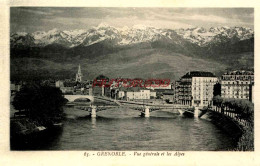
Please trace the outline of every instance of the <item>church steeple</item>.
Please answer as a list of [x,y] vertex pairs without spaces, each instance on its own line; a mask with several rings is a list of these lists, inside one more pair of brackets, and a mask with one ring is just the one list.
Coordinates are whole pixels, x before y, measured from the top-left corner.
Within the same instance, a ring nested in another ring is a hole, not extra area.
[[82,80],[82,76],[80,64],[79,63],[78,72],[76,75],[76,82],[81,82]]

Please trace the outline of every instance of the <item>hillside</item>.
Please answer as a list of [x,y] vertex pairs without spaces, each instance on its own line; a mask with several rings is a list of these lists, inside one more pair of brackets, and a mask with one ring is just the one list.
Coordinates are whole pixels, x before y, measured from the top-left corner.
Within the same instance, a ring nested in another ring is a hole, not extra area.
[[81,64],[82,71],[85,79],[92,79],[99,74],[103,74],[111,78],[120,77],[118,76],[134,78],[138,77],[145,78],[164,78],[177,79],[188,71],[193,70],[205,70],[217,73],[224,70],[228,66],[217,62],[194,58],[177,53],[164,49],[139,48],[135,49],[131,48],[120,51],[91,59],[85,58],[79,58],[75,57],[72,61],[57,62],[50,60],[35,58],[15,58],[11,60],[11,72],[13,77],[27,77],[25,76],[44,77],[48,78],[49,75],[55,78],[74,78],[78,64]]

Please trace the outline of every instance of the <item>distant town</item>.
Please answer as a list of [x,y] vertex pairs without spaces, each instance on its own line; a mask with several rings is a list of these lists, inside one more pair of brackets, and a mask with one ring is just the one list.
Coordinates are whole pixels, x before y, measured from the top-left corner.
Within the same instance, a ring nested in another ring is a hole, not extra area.
[[[126,86],[127,82],[119,81],[128,79],[126,78],[114,78],[111,86],[98,86],[93,84],[93,80],[85,80],[79,64],[78,70],[74,79],[56,80],[46,80],[40,81],[40,84],[47,85],[59,88],[64,95],[80,95],[103,96],[118,100],[137,101],[165,104],[177,104],[195,106],[207,106],[212,105],[213,97],[218,95],[224,98],[245,99],[254,102],[254,72],[250,71],[240,70],[228,71],[220,77],[216,77],[213,73],[205,71],[189,71],[177,81],[171,82],[166,86],[151,86],[147,87],[133,86]],[[13,95],[20,90],[22,86],[26,84],[26,82],[11,83],[11,94]],[[103,75],[99,75],[94,80],[99,83],[105,81],[107,85],[111,79]],[[143,79],[139,78],[137,79],[141,80]]]

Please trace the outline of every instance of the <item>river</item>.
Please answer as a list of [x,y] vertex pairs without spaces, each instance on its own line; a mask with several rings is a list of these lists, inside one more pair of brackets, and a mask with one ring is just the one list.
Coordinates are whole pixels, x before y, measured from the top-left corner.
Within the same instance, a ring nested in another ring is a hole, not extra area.
[[39,144],[31,149],[44,150],[126,150],[153,150],[194,151],[217,151],[230,150],[236,146],[236,142],[226,133],[209,121],[202,119],[184,117],[174,113],[157,111],[151,113],[149,118],[145,118],[139,117],[140,113],[139,111],[122,108],[106,110],[97,113],[98,117],[96,118],[89,118],[87,112],[73,108],[66,108],[67,119],[63,122],[64,126],[61,132],[53,133],[52,139],[44,139],[43,143]]

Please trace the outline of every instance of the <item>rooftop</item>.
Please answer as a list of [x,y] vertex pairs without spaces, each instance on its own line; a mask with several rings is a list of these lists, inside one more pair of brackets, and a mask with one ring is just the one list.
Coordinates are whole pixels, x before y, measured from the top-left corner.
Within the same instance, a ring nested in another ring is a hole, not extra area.
[[96,79],[97,80],[109,80],[109,78],[101,74],[102,75],[97,76]]
[[200,77],[216,77],[213,73],[209,72],[199,71],[192,71],[187,73],[181,78],[185,78]]
[[254,75],[254,72],[252,71],[239,70],[235,70],[233,71],[229,71],[224,74],[225,75]]
[[121,87],[120,86],[119,91],[123,91],[134,92],[139,92],[141,90],[149,90],[151,89],[147,89],[142,87]]

